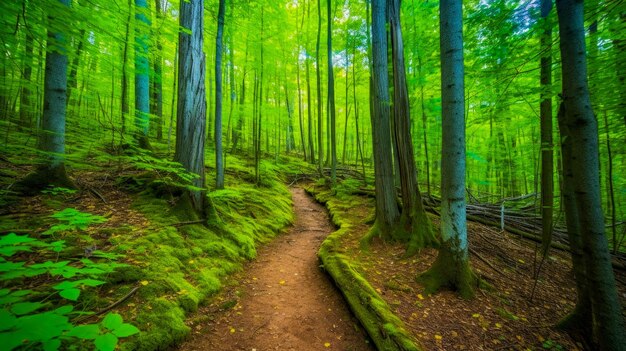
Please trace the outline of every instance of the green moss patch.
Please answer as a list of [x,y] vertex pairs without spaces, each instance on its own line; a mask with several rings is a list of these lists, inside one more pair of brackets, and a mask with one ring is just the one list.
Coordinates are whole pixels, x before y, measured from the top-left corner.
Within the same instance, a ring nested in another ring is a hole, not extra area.
[[333,223],[340,228],[327,237],[320,249],[318,255],[325,269],[342,292],[352,311],[359,320],[379,350],[420,350],[421,348],[418,343],[407,331],[402,321],[394,315],[390,307],[365,278],[361,273],[357,262],[350,255],[342,242],[343,238],[353,233],[357,224],[348,214],[350,208],[354,207],[358,198],[351,195],[359,184],[351,179],[338,184],[333,191],[321,186],[311,186],[305,190],[314,195],[319,202],[324,203],[329,210]]

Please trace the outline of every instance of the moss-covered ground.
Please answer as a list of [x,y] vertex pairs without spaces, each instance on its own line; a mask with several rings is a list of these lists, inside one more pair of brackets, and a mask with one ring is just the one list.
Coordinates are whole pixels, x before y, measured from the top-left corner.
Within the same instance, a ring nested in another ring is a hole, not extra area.
[[[291,197],[286,185],[299,173],[308,172],[309,166],[294,158],[288,157],[269,158],[260,164],[261,182],[255,185],[254,166],[249,159],[230,155],[226,157],[226,190],[208,191],[214,213],[208,225],[188,222],[185,215],[177,212],[175,206],[186,178],[179,176],[177,165],[161,161],[172,158],[165,143],[152,142],[152,153],[133,152],[103,139],[86,138],[86,143],[68,142],[67,171],[77,187],[76,191],[59,188],[25,197],[11,190],[12,184],[32,172],[38,156],[29,136],[14,132],[1,159],[0,181],[4,190],[1,194],[0,230],[4,233],[28,234],[43,240],[62,239],[67,241],[67,248],[58,259],[68,257],[77,260],[95,250],[105,251],[107,258],[90,257],[96,261],[106,261],[119,254],[117,261],[128,265],[106,276],[106,284],[96,288],[84,290],[76,304],[77,310],[94,312],[110,308],[142,331],[138,334],[122,341],[121,350],[164,350],[182,341],[190,332],[185,318],[208,298],[219,291],[228,277],[242,268],[244,261],[255,258],[258,246],[269,241],[293,220]],[[50,215],[69,207],[105,217],[107,221],[84,229],[60,231],[51,239],[42,233],[58,222]],[[213,152],[207,150],[207,183],[209,189],[213,188]],[[54,283],[54,277],[45,277],[36,282],[44,288]],[[61,298],[48,300],[48,308],[65,303]],[[102,316],[90,316],[90,322],[96,322]],[[79,324],[82,316],[76,315],[73,322]],[[34,282],[26,280],[19,284],[29,285]]]
[[320,249],[319,256],[324,268],[328,273],[342,292],[353,312],[360,321],[379,350],[417,350],[421,349],[415,338],[406,331],[404,323],[393,313],[391,308],[364,276],[362,268],[358,260],[353,259],[361,254],[359,248],[345,246],[346,239],[353,239],[363,234],[363,224],[358,222],[366,217],[366,213],[355,213],[355,211],[363,210],[368,199],[350,195],[359,184],[357,180],[347,180],[342,182],[332,190],[320,185],[309,186],[307,190],[320,202],[324,203],[330,211],[333,222],[339,229],[326,238]]

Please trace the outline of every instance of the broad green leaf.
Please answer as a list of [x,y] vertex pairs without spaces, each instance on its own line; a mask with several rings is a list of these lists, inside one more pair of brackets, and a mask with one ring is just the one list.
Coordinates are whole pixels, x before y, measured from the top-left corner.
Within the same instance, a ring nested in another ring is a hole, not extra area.
[[123,318],[119,314],[115,313],[110,313],[102,320],[101,325],[110,330],[112,330],[116,329],[121,326],[123,322]]
[[76,301],[78,298],[80,294],[80,289],[72,288],[68,289],[59,291],[59,295],[69,300]]
[[20,303],[14,304],[11,308],[11,312],[12,312],[17,315],[23,315],[28,314],[44,306],[44,304],[37,302],[22,302]]
[[64,315],[68,314],[73,311],[74,306],[70,305],[66,305],[58,308],[53,311],[55,314]]
[[82,339],[95,339],[100,333],[100,327],[96,324],[89,324],[87,325],[81,325],[74,328],[67,333],[68,336],[73,336]]
[[17,319],[14,315],[7,310],[5,309],[0,309],[0,331],[4,331],[12,329],[15,326]]
[[136,334],[140,332],[140,330],[131,324],[127,323],[123,323],[117,328],[113,330],[113,334],[120,338],[125,337],[127,337]]
[[94,343],[98,351],[113,351],[115,348],[118,342],[118,338],[114,335],[110,333],[106,333],[95,338]]

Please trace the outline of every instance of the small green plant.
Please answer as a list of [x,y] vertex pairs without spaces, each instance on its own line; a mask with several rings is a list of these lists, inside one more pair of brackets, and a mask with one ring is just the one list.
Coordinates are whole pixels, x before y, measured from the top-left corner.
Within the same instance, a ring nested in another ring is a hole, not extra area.
[[62,187],[58,187],[50,186],[50,187],[41,191],[44,194],[48,194],[53,196],[62,195],[69,195],[74,194],[78,191],[76,190]]
[[89,226],[93,224],[105,223],[107,219],[101,216],[91,214],[79,211],[73,208],[67,208],[58,212],[57,212],[49,217],[59,220],[61,223],[53,226],[41,234],[50,235],[59,232],[85,230]]
[[543,348],[549,350],[554,350],[561,351],[565,350],[563,346],[557,342],[549,339],[543,342],[542,345]]
[[[60,349],[62,345],[68,345],[86,340],[91,340],[96,350],[103,351],[113,351],[121,338],[136,334],[140,331],[131,324],[125,323],[119,314],[109,313],[99,324],[74,325],[69,317],[74,314],[84,314],[88,312],[74,312],[74,306],[60,299],[55,307],[51,298],[57,291],[60,297],[68,301],[77,301],[82,289],[101,285],[106,282],[92,278],[112,272],[115,268],[126,265],[113,262],[100,263],[87,259],[54,262],[52,260],[31,264],[26,261],[13,260],[16,254],[30,252],[39,257],[45,257],[46,251],[56,253],[64,250],[64,240],[47,243],[26,235],[22,236],[11,233],[0,239],[0,281],[5,286],[14,287],[0,289],[0,337],[3,349],[12,350],[20,347],[33,348],[40,348],[46,351]],[[17,289],[22,278],[45,276],[64,278],[59,283],[57,278],[54,285],[45,283],[38,291]],[[116,255],[100,253],[110,260],[116,259]]]

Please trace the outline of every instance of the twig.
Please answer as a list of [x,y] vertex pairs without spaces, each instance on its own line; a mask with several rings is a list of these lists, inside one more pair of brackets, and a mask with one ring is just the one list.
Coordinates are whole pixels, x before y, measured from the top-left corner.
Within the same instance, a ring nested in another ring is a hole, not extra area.
[[483,257],[476,251],[472,248],[470,246],[469,251],[495,271],[506,277],[506,276],[507,275],[497,268],[490,262]]
[[102,200],[103,203],[107,204],[107,202],[103,196],[101,194],[91,187],[88,187],[88,190]]
[[107,307],[90,315],[84,316],[76,320],[76,324],[83,322],[92,318],[103,314],[111,310],[119,305],[129,298],[137,291],[141,288],[141,285],[137,285],[139,286],[134,287],[131,291],[120,299],[115,302]]
[[168,225],[176,227],[188,225],[205,223],[207,221],[205,220],[195,220],[193,221],[187,221],[170,224]]

